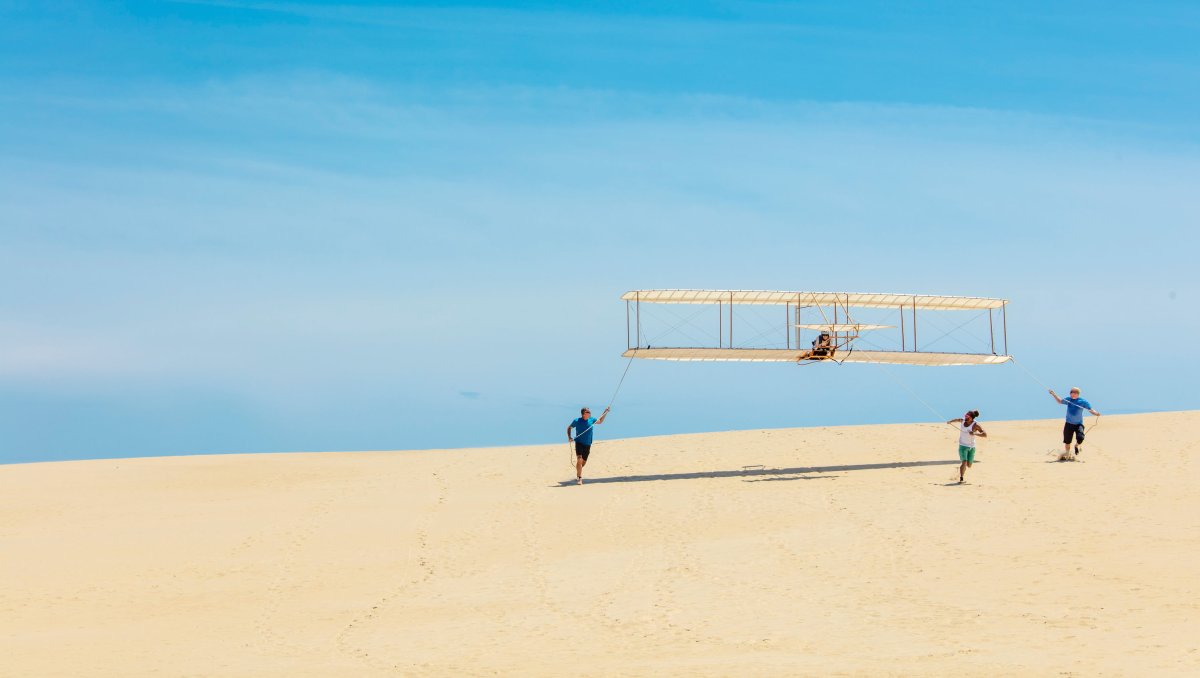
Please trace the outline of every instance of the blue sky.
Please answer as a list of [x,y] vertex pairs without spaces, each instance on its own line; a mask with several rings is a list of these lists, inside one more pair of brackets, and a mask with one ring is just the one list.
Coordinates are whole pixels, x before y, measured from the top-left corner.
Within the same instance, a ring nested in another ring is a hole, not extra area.
[[[1186,385],[1198,375],[1195,254],[1200,208],[1200,51],[1194,46],[1200,11],[1185,3],[671,3],[407,5],[300,3],[0,3],[0,462],[211,452],[427,448],[555,442],[579,405],[603,406],[624,367],[624,290],[659,287],[889,291],[1010,298],[1009,348],[1038,378],[1062,389],[1076,383],[1107,413],[1197,408]],[[1017,367],[882,370],[868,366],[699,365],[635,362],[601,438],[726,429],[927,420],[934,417],[897,379],[946,416],[977,406],[987,418],[1054,417],[1059,408]]]

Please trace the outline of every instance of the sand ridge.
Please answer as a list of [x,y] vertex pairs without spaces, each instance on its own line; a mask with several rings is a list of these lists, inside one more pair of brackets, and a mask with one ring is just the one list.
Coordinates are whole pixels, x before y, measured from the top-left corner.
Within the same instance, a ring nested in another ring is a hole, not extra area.
[[746,431],[606,441],[601,430],[581,488],[575,486],[566,445],[440,451],[175,457],[0,466],[0,674],[7,676],[786,675],[1195,675],[1200,672],[1200,499],[1196,465],[1198,412],[1107,416],[1090,437],[1081,463],[1055,463],[1059,421],[983,422],[989,433],[966,485],[957,485],[956,433],[945,425],[924,424]]

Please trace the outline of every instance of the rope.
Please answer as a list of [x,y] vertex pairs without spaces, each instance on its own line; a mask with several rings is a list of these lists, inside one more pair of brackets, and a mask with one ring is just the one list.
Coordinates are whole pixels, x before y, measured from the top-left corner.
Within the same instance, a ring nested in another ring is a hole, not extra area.
[[1053,390],[1040,380],[1030,371],[1026,368],[1011,355],[1010,359],[1013,364],[1017,366],[1036,382],[1048,391]]
[[[614,402],[622,386],[626,376],[636,356],[637,349],[634,349],[634,354],[628,359],[627,364],[609,401],[605,409],[605,416]],[[568,441],[568,446],[570,454],[569,464],[573,469],[575,466],[575,452],[572,443],[574,441]],[[591,424],[584,431],[576,432],[575,439],[594,428],[595,424]]]
[[900,386],[932,412],[938,419],[947,425],[952,426],[944,416],[907,386],[907,384],[894,375],[882,362],[878,364],[888,376],[898,383]]
[[927,402],[921,398],[901,380],[893,374],[891,372],[884,363],[877,364],[895,381],[899,384],[917,400],[926,406],[941,422],[957,431],[959,428],[953,424]]
[[[954,428],[945,417],[912,390],[904,381],[900,379],[889,369],[885,363],[876,363],[892,380],[896,382],[915,399],[920,402],[945,424]],[[857,341],[861,341],[869,346],[880,348],[871,341],[860,338]]]
[[[1044,388],[1049,392],[1053,390],[1040,380],[1030,371],[1015,359],[1015,357],[1010,356],[1011,362],[1016,365],[1032,379]],[[1085,436],[1099,424],[1100,420],[1100,415],[1095,415],[1093,423],[1089,426],[1085,426],[1084,433]]]

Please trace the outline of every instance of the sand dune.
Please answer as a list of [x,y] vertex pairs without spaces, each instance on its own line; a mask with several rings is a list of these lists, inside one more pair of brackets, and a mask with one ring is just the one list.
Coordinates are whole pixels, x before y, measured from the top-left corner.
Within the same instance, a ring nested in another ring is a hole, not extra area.
[[0,466],[0,674],[5,676],[800,675],[1200,675],[1200,481],[1196,466],[1198,412],[1105,417],[1079,463],[1055,463],[1058,421],[984,422],[990,433],[964,486],[956,485],[955,431],[935,424],[730,432],[597,442],[584,487],[575,487],[566,444],[477,450],[186,457]]

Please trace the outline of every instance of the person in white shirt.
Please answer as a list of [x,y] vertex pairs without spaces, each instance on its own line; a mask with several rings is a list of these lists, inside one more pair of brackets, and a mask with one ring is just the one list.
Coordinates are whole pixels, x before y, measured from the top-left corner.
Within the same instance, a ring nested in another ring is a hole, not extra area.
[[954,419],[947,422],[949,424],[956,424],[959,428],[959,453],[960,463],[959,483],[963,483],[966,468],[972,467],[976,451],[975,437],[987,437],[986,433],[976,421],[979,416],[978,410],[973,410],[965,413],[963,418]]

